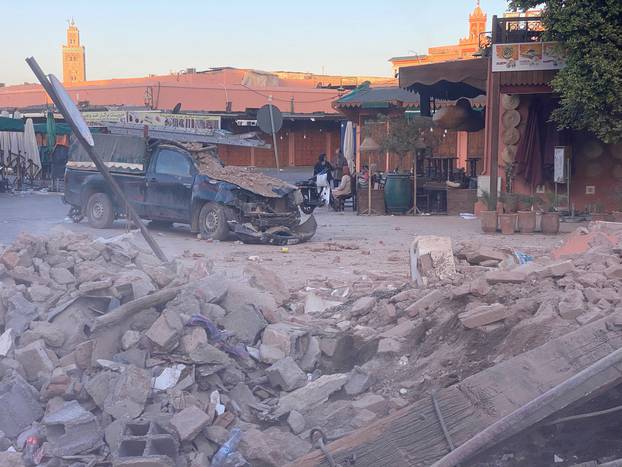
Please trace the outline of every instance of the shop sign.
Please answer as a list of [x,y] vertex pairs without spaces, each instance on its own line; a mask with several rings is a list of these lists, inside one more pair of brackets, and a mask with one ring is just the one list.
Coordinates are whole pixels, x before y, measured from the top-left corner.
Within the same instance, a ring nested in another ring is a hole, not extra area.
[[492,72],[531,71],[556,70],[565,67],[565,57],[559,46],[559,42],[527,42],[523,43],[493,44]]
[[145,111],[131,111],[127,113],[127,123],[137,123],[149,126],[164,126],[168,127],[207,130],[220,129],[221,125],[221,120],[219,116],[213,116],[189,114],[181,114],[165,113]]
[[87,111],[85,112],[81,112],[83,117],[88,124],[115,123],[126,123],[127,113],[126,111]]

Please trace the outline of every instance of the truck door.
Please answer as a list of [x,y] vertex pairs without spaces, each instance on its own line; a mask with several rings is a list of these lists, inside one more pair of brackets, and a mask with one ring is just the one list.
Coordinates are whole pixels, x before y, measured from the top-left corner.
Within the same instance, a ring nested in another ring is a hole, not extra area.
[[147,194],[147,201],[149,212],[149,218],[156,220],[163,220],[186,223],[191,223],[191,203],[192,189],[196,168],[189,154],[175,148],[167,147],[162,147],[157,149],[146,176]]

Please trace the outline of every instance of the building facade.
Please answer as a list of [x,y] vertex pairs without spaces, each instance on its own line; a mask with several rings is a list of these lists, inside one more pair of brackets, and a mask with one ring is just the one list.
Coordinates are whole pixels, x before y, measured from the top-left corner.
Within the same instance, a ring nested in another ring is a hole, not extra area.
[[400,67],[405,67],[455,60],[470,59],[480,48],[480,39],[486,31],[487,20],[487,16],[480,7],[478,0],[475,8],[469,16],[469,33],[467,37],[461,38],[457,44],[452,45],[432,47],[428,49],[428,55],[415,55],[398,57],[394,57],[389,60],[391,62],[394,74],[396,75]]
[[72,19],[67,29],[67,43],[62,46],[63,76],[63,83],[69,84],[87,81],[86,80],[85,47],[80,44],[80,35],[79,30]]

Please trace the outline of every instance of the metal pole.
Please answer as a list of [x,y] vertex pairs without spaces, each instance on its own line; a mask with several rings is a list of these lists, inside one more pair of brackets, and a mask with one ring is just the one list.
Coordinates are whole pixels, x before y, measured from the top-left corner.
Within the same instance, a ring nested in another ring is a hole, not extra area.
[[103,163],[94,149],[84,138],[68,111],[63,104],[57,97],[48,79],[34,58],[30,57],[25,60],[39,80],[59,111],[62,113],[65,120],[71,127],[74,134],[87,152],[89,156],[112,190],[115,196],[126,205],[130,218],[139,228],[144,238],[155,254],[162,262],[168,262],[167,258],[146,227],[136,212],[134,208],[128,201],[123,192],[109,172],[108,167]]
[[274,121],[272,101],[272,96],[269,96],[268,103],[270,112],[270,116],[272,133],[273,144],[275,156],[277,170],[280,171],[279,159],[277,143],[276,136]]
[[[500,110],[499,106],[500,94],[500,82],[499,73],[492,71],[492,53],[488,65],[491,71],[491,111],[490,128],[487,130],[491,132],[491,155],[490,178],[490,198],[492,206],[488,207],[492,210],[497,210],[498,188],[497,180],[498,178],[498,163],[499,141],[499,122]],[[496,44],[498,36],[498,25],[497,16],[493,16],[492,47]]]

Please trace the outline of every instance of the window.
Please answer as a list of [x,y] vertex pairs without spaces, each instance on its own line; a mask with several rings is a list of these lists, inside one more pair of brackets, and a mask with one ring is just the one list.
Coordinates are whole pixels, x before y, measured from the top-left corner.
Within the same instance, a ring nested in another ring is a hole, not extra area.
[[162,149],[158,152],[155,170],[157,174],[162,174],[185,177],[192,175],[192,167],[189,158],[177,151],[169,149]]

